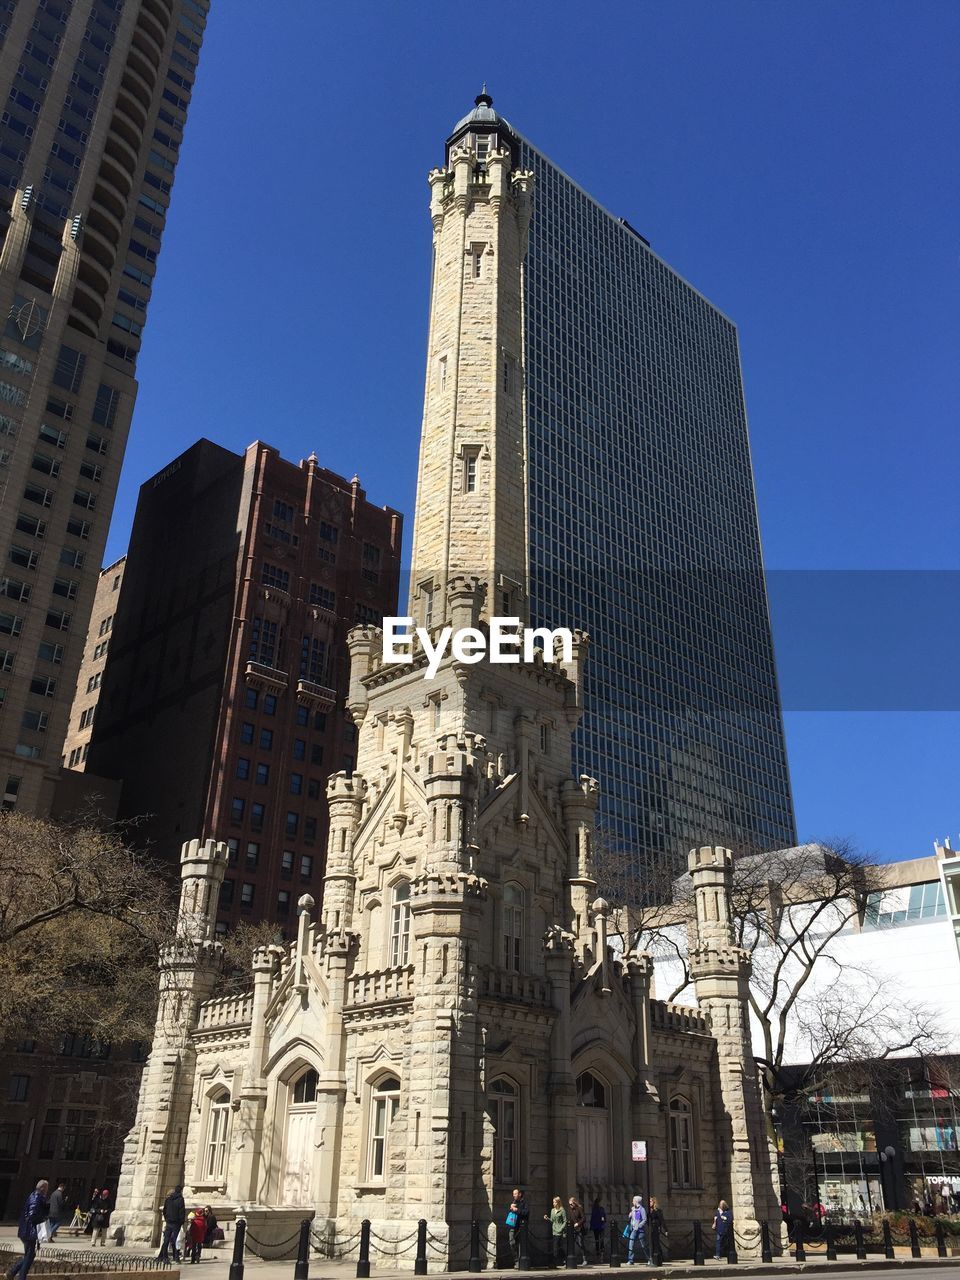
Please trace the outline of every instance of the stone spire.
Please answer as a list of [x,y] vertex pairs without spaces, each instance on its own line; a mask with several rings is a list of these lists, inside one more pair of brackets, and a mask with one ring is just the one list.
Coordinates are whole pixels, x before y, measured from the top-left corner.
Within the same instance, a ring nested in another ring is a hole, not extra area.
[[732,909],[733,854],[727,848],[705,847],[690,851],[688,862],[694,888],[697,936],[688,956],[698,1002],[717,1044],[721,1099],[730,1131],[728,1157],[729,1191],[736,1230],[748,1253],[759,1237],[761,1221],[777,1221],[779,1212],[774,1186],[775,1161],[768,1141],[759,1082],[750,1034],[749,987],[751,964],[749,953],[736,945]]
[[526,465],[523,398],[522,268],[531,209],[532,175],[516,170],[517,142],[508,125],[491,109],[492,98],[482,93],[473,112],[458,124],[448,144],[448,165],[430,173],[434,251],[427,366],[414,536],[410,610],[419,625],[437,626],[449,619],[448,590],[456,578],[477,579],[484,589],[480,615],[527,616]]

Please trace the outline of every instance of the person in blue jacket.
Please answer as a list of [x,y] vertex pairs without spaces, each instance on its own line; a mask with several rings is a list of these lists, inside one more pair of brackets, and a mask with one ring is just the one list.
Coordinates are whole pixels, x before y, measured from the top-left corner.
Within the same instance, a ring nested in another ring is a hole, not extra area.
[[718,1260],[729,1252],[730,1240],[730,1233],[732,1229],[732,1215],[726,1201],[721,1199],[716,1210],[713,1222],[716,1237],[715,1248],[715,1259]]
[[49,1184],[47,1180],[40,1180],[27,1198],[21,1211],[18,1222],[18,1235],[24,1246],[24,1253],[6,1272],[11,1279],[26,1280],[37,1253],[37,1232],[39,1224],[49,1217],[49,1203],[48,1196]]

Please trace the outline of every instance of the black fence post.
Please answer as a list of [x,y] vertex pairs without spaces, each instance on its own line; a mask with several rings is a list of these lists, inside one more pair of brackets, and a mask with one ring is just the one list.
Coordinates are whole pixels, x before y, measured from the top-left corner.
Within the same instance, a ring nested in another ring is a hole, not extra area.
[[916,1258],[921,1257],[921,1250],[916,1221],[912,1217],[908,1223],[911,1252],[911,1257]]
[[854,1233],[856,1257],[859,1260],[865,1260],[867,1255],[864,1238],[862,1222],[857,1218],[854,1222]]
[[773,1260],[769,1225],[765,1220],[760,1223],[761,1231],[761,1262],[770,1264]]
[[309,1254],[311,1219],[307,1218],[301,1221],[297,1258],[294,1274],[294,1280],[308,1280],[309,1268]]
[[357,1280],[367,1280],[370,1276],[370,1237],[371,1225],[370,1220],[364,1219],[361,1223],[361,1231],[359,1251],[356,1273]]
[[826,1258],[830,1261],[837,1261],[837,1254],[834,1228],[830,1222],[824,1223],[824,1235],[826,1246]]
[[530,1269],[529,1244],[528,1234],[529,1232],[529,1224],[527,1218],[525,1217],[520,1220],[518,1228],[518,1270],[525,1271]]
[[566,1237],[565,1241],[566,1253],[566,1257],[565,1264],[567,1269],[576,1268],[577,1264],[575,1253],[574,1234],[573,1224],[568,1217],[566,1228]]
[[612,1268],[618,1268],[621,1266],[620,1255],[620,1236],[618,1227],[615,1218],[609,1219],[609,1231],[610,1235],[608,1265]]
[[470,1244],[470,1254],[468,1262],[468,1271],[479,1273],[481,1270],[480,1247],[480,1226],[479,1221],[475,1218],[471,1221]]
[[884,1251],[884,1255],[886,1259],[893,1259],[895,1256],[889,1220],[883,1218],[882,1228]]
[[702,1235],[702,1226],[699,1220],[693,1220],[693,1261],[694,1265],[702,1266],[704,1263],[703,1240]]
[[427,1227],[427,1220],[421,1218],[418,1222],[416,1251],[414,1274],[418,1276],[425,1276],[427,1272],[426,1241]]
[[806,1257],[803,1234],[805,1225],[802,1217],[797,1217],[795,1224],[795,1259],[798,1261],[805,1261]]
[[243,1280],[244,1270],[244,1249],[246,1229],[246,1222],[244,1218],[238,1217],[235,1223],[235,1237],[232,1258],[229,1270],[229,1280]]
[[938,1257],[946,1257],[947,1253],[944,1229],[941,1220],[937,1219],[934,1227]]
[[659,1220],[653,1219],[650,1225],[650,1265],[662,1266],[663,1262],[661,1246]]

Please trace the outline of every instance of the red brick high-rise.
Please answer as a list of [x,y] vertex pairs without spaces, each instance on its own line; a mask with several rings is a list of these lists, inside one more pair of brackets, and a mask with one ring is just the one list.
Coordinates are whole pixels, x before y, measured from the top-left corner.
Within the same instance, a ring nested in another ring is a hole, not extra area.
[[[357,478],[349,481],[319,466],[314,455],[297,465],[283,460],[274,448],[257,441],[241,457],[203,439],[142,486],[86,763],[88,772],[123,779],[121,816],[143,818],[141,830],[160,857],[175,858],[182,841],[195,837],[228,840],[232,855],[220,902],[219,927],[244,919],[292,920],[300,893],[319,895],[326,838],[325,779],[336,770],[353,768],[356,729],[344,710],[348,673],[345,638],[351,626],[397,612],[402,516],[368,502]],[[82,690],[73,714],[84,714]]]

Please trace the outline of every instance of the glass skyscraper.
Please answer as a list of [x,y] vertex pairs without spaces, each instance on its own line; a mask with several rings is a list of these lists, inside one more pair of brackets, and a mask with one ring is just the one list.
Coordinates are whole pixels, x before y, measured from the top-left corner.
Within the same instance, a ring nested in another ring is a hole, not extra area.
[[530,144],[519,138],[521,168],[534,172],[533,213],[524,282],[526,398],[528,432],[531,614],[534,624],[581,626],[591,634],[584,717],[577,735],[575,768],[600,779],[603,839],[628,852],[640,866],[664,859],[669,867],[695,844],[719,841],[740,849],[788,847],[796,838],[764,575],[735,325],[659,259],[629,225],[611,215]]
[[0,781],[3,807],[49,813],[137,388],[136,366],[207,18],[208,0],[0,0],[0,546]]

